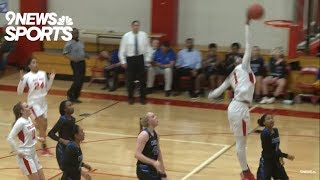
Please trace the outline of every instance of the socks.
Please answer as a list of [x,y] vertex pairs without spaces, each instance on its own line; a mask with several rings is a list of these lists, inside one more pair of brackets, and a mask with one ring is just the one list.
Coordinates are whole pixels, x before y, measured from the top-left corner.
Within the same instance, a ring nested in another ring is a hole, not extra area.
[[246,171],[248,170],[246,154],[246,137],[244,136],[238,136],[234,137],[236,138],[236,149],[237,155],[242,171]]

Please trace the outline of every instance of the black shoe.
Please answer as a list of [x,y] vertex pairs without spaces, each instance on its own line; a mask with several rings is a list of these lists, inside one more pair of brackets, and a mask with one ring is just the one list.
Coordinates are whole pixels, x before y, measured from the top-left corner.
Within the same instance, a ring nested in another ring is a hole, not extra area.
[[173,93],[173,96],[178,96],[182,93],[178,91],[177,91]]
[[148,95],[148,94],[152,94],[153,92],[152,88],[147,88],[145,93]]
[[169,91],[165,91],[165,97],[169,97],[171,94],[171,92]]
[[129,98],[128,101],[129,104],[132,105],[134,104],[134,98]]
[[190,98],[192,99],[196,99],[200,98],[199,94],[197,93],[190,93]]
[[109,89],[109,92],[112,92],[116,90],[116,88],[113,88]]
[[101,90],[105,90],[108,89],[108,86],[103,86],[105,87],[101,88]]
[[146,102],[145,98],[141,98],[140,101],[141,104],[144,105],[146,104]]

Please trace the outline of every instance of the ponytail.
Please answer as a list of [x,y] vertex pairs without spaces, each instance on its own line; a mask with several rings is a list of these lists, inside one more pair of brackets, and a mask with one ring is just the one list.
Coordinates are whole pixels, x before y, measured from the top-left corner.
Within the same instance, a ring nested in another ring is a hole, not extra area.
[[266,117],[268,114],[263,114],[260,119],[257,120],[258,125],[262,127],[266,126],[264,124]]
[[13,127],[14,125],[19,118],[22,117],[22,111],[21,113],[22,108],[22,104],[23,103],[19,102],[18,103],[14,105],[13,110],[13,112],[15,116],[15,120],[12,124]]
[[141,116],[139,123],[140,129],[139,133],[144,129],[142,128],[148,127],[149,123],[149,113],[146,113],[142,118]]

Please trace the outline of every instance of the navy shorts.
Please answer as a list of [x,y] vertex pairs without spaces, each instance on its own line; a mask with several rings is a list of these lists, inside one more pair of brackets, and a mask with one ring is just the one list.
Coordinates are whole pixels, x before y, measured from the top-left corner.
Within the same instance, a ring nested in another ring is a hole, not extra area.
[[137,166],[136,173],[139,180],[161,180],[161,176],[159,173],[158,174],[154,168],[149,166],[150,165],[138,164]]
[[274,179],[288,180],[289,178],[283,166],[283,165],[280,164],[279,160],[269,159],[264,159],[262,156],[260,159],[259,167],[257,173],[257,180],[271,180],[271,176]]

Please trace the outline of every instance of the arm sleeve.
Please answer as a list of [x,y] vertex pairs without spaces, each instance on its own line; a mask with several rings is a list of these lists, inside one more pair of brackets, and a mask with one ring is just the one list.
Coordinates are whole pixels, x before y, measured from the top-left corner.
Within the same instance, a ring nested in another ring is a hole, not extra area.
[[126,36],[124,35],[121,40],[120,45],[118,56],[121,64],[126,64],[126,59],[125,55],[126,51]]
[[23,93],[23,92],[25,88],[27,82],[27,78],[24,74],[24,77],[22,81],[21,79],[18,85],[17,90],[18,95],[24,94]]
[[251,53],[252,49],[251,45],[250,28],[248,24],[246,24],[245,29],[245,51],[244,56],[242,60],[242,66],[245,70],[249,70],[250,66]]
[[225,81],[217,88],[209,93],[208,98],[209,99],[213,99],[219,97],[228,87],[229,89],[230,84],[229,81],[229,77],[227,77]]
[[18,121],[14,124],[14,125],[9,134],[7,138],[7,140],[9,143],[13,151],[17,153],[18,151],[18,149],[15,143],[14,139],[23,128],[23,123]]
[[171,57],[170,61],[176,61],[177,59],[176,55],[174,51],[171,51]]
[[179,67],[182,65],[182,50],[178,52],[178,57],[176,62],[176,66]]
[[56,141],[59,141],[59,137],[55,134],[61,129],[62,125],[62,121],[59,119],[52,129],[49,131],[48,136],[52,139]]
[[152,59],[154,56],[153,52],[152,54],[153,51],[150,45],[149,40],[148,34],[144,33],[145,35],[145,42],[146,52],[144,54],[145,61],[148,62],[152,61]]
[[71,49],[71,44],[68,42],[67,42],[64,47],[63,50],[63,54],[65,55],[70,53]]
[[[280,148],[280,146],[277,152],[277,154],[280,158],[281,157],[287,158],[288,156],[288,154],[282,152]],[[278,129],[276,127],[275,129],[276,133],[277,133],[279,138],[280,138]]]

